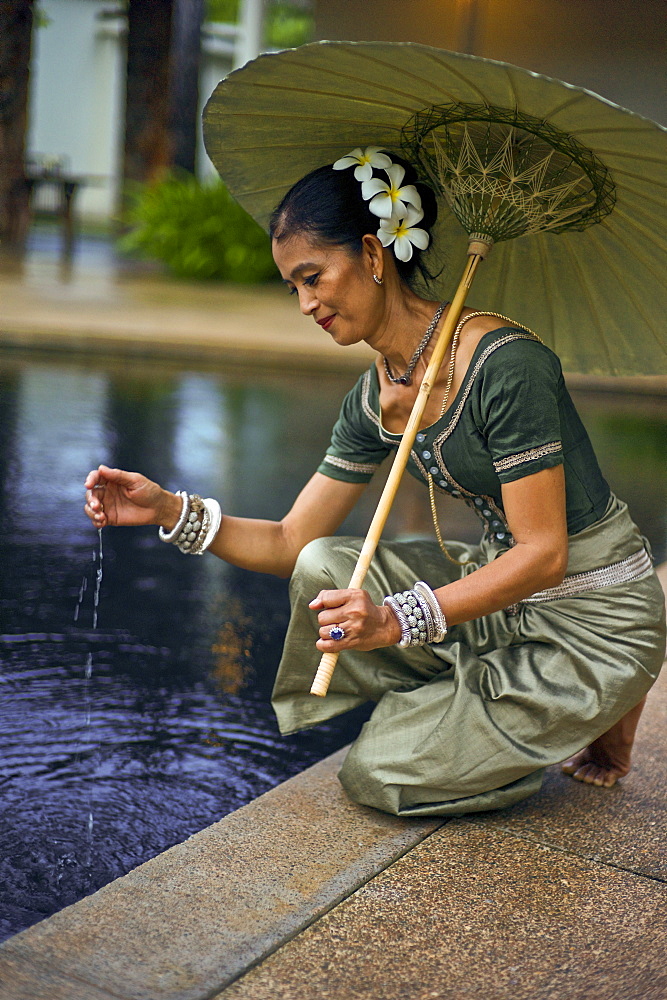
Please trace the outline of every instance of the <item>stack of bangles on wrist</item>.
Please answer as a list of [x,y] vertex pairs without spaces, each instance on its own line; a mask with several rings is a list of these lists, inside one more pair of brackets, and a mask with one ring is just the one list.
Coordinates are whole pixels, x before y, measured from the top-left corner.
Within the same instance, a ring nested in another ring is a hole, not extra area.
[[421,580],[414,584],[413,589],[385,597],[383,603],[391,608],[400,624],[402,636],[397,645],[403,647],[443,642],[448,631],[446,619],[435,595],[429,586]]
[[168,532],[162,527],[159,528],[159,539],[165,542],[176,544],[182,553],[195,555],[202,555],[213,541],[220,527],[222,515],[218,502],[211,498],[203,499],[196,494],[190,495],[180,489],[176,494],[182,501],[182,508],[178,521],[172,530]]

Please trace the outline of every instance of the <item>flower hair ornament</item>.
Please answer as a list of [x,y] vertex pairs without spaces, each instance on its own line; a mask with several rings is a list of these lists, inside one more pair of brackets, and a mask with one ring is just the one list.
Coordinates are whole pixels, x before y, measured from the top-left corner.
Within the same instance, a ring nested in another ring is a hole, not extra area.
[[[354,178],[361,182],[361,193],[371,213],[380,219],[377,237],[385,248],[392,245],[396,257],[404,263],[413,257],[413,246],[423,251],[428,246],[430,238],[427,231],[416,226],[423,216],[421,197],[414,184],[402,185],[406,170],[379,147],[370,146],[363,151],[359,146],[333,163],[333,169],[340,170],[354,167]],[[381,170],[387,175],[387,181],[374,176],[373,170]]]

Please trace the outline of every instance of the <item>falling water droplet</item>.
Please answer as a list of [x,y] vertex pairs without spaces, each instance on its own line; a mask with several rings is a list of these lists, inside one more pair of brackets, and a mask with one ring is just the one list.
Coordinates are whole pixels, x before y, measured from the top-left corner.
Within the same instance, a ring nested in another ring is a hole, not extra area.
[[[98,623],[98,611],[103,572],[103,556],[102,531],[98,528],[99,549],[93,552],[92,561],[97,564],[95,576],[95,585],[93,597],[93,629],[97,629]],[[87,742],[91,743],[90,735],[91,717],[91,702],[90,685],[93,669],[93,654],[90,650],[86,656],[84,675],[84,716],[87,733]],[[93,834],[94,821],[93,804],[93,781],[88,781],[88,790],[87,847],[83,863],[86,869],[90,869],[92,864]],[[77,621],[88,584],[87,577],[84,577],[79,592],[78,600],[73,620]],[[94,767],[94,752],[90,759],[90,766]]]
[[99,558],[96,576],[94,599],[93,628],[96,629],[98,621],[98,610],[101,586],[103,574],[103,557],[102,528],[98,529],[99,545]]
[[75,609],[74,616],[74,622],[78,621],[80,611],[84,596],[87,589],[88,581],[86,576],[84,576],[80,587],[77,602]]

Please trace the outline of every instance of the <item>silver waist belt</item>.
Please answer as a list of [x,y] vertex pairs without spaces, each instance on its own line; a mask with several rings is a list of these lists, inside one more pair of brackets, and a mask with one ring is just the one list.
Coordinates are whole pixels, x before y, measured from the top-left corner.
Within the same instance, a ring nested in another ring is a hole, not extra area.
[[[620,583],[629,582],[642,576],[652,568],[652,560],[644,547],[621,561],[597,569],[568,576],[558,586],[537,592],[523,599],[519,604],[536,604],[566,598],[576,594],[594,590]],[[519,607],[515,604],[511,610]]]

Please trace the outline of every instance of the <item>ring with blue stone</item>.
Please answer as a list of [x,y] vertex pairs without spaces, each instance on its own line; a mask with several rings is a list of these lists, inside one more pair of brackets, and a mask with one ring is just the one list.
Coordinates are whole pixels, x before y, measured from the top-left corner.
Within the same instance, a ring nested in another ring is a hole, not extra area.
[[343,628],[339,625],[334,625],[329,631],[329,636],[331,640],[337,641],[342,640],[345,636],[345,632]]

